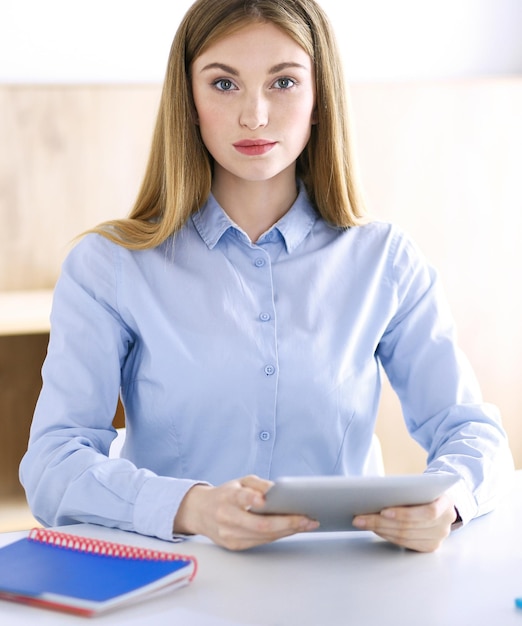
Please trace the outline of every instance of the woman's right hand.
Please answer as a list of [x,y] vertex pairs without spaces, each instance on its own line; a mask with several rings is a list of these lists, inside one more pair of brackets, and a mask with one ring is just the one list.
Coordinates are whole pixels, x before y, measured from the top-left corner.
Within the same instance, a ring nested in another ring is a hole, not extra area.
[[174,532],[180,534],[199,534],[207,536],[215,543],[230,550],[242,550],[266,543],[300,532],[315,530],[319,524],[302,515],[259,515],[250,511],[262,506],[265,500],[264,496],[273,483],[252,475],[215,487],[201,484],[197,484],[189,490],[182,501],[174,522]]

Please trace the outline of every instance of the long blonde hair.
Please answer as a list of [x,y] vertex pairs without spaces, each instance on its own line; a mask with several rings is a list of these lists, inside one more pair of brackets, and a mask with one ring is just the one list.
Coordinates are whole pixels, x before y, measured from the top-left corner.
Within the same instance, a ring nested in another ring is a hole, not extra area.
[[313,0],[196,0],[184,17],[177,31],[171,47],[149,158],[141,188],[128,218],[105,222],[93,230],[130,249],[142,249],[157,247],[184,225],[191,215],[199,209],[210,194],[212,179],[212,160],[204,145],[197,125],[190,81],[191,66],[196,57],[219,39],[253,22],[268,21],[278,26],[298,43],[310,56],[313,62],[316,82],[317,122],[312,128],[310,140],[297,162],[297,175],[304,183],[311,201],[321,216],[334,226],[349,227],[362,223],[364,212],[356,181],[348,121],[347,98],[340,58],[332,29],[324,12]]

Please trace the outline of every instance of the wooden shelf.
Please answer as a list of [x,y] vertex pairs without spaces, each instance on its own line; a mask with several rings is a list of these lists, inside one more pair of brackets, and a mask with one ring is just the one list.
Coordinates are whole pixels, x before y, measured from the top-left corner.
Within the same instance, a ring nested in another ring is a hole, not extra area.
[[0,291],[0,336],[26,335],[48,333],[50,329],[50,315],[53,291],[49,290]]
[[36,519],[34,518],[24,497],[17,497],[15,498],[9,498],[5,499],[0,502],[0,532],[10,532],[24,530],[28,530],[36,526],[40,526]]

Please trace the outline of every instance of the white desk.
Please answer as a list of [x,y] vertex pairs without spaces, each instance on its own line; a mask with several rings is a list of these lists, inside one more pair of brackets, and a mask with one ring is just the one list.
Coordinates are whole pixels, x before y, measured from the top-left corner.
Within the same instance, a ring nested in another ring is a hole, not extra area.
[[[454,533],[437,553],[421,554],[398,549],[364,532],[305,535],[241,553],[228,552],[200,538],[175,545],[127,533],[86,525],[69,527],[70,532],[192,554],[198,558],[199,571],[192,584],[167,596],[149,600],[94,619],[99,625],[124,626],[248,626],[450,626],[457,623],[463,626],[522,626],[522,611],[514,607],[514,598],[522,595],[522,471],[517,473],[514,492],[495,512],[472,522],[468,527]],[[0,624],[12,626],[56,626],[86,623],[85,619],[0,601]],[[8,533],[0,536],[0,544],[6,544],[24,533]]]

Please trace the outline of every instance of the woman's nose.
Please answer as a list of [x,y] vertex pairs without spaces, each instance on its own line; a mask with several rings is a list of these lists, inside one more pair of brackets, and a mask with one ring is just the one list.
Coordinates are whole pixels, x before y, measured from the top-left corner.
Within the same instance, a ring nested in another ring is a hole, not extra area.
[[253,95],[245,99],[240,114],[239,122],[241,126],[246,127],[250,130],[254,130],[266,126],[268,123],[268,107],[264,98],[259,95]]

